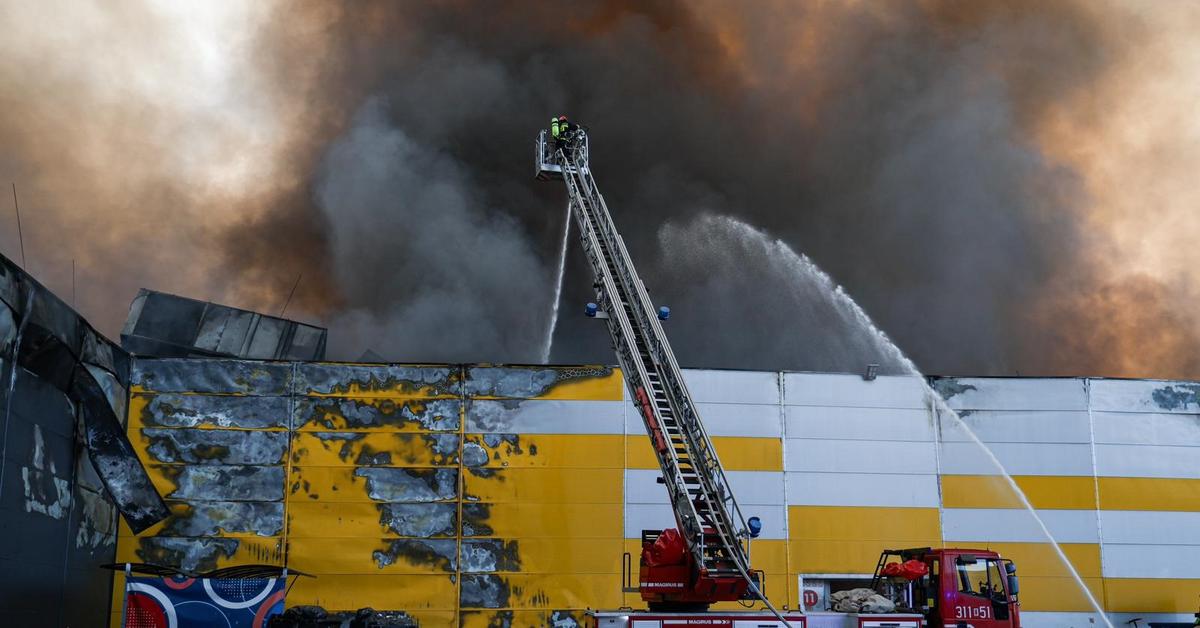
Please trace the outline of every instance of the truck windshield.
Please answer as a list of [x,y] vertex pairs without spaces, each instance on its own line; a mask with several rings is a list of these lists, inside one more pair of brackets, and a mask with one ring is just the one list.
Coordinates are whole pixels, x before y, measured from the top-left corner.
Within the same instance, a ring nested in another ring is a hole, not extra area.
[[999,561],[991,559],[989,560],[981,560],[966,564],[959,562],[957,566],[959,588],[960,592],[988,598],[1002,598],[1005,594]]

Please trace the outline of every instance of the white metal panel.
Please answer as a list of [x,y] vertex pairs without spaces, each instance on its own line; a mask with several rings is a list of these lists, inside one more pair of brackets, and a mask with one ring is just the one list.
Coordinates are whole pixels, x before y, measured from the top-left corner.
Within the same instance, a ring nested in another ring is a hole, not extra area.
[[1138,445],[1095,445],[1096,473],[1101,476],[1118,477],[1179,478],[1200,478],[1200,448],[1186,446],[1182,447]]
[[898,408],[926,408],[924,379],[914,376],[881,376],[871,381],[864,380],[861,376],[849,374],[784,373],[784,403],[791,405]]
[[[749,504],[766,505],[783,505],[783,473],[767,471],[727,471],[726,476],[739,504],[744,508]],[[641,503],[669,503],[665,487],[657,482],[657,478],[661,477],[660,471],[643,469],[625,469],[626,502],[630,504]]]
[[843,439],[909,441],[933,441],[932,417],[927,409],[833,407],[811,406],[785,406],[785,435],[790,438]]
[[784,467],[786,471],[830,472],[841,473],[886,473],[933,474],[937,472],[933,442],[909,442],[815,439],[787,439],[785,443],[785,456]]
[[1090,382],[1092,411],[1176,413],[1200,414],[1200,383],[1162,380],[1124,380],[1092,379]]
[[[1094,613],[1033,611],[1021,610],[1020,615],[1021,628],[1095,628],[1104,624]],[[1138,625],[1147,626],[1146,621],[1159,621],[1150,614],[1139,614],[1135,616],[1145,619]],[[1114,625],[1125,626],[1124,621],[1115,621],[1115,615],[1110,614]]]
[[[1049,542],[1032,515],[1025,509],[956,509],[948,508],[943,511],[943,538],[948,543],[1025,542],[1043,543]],[[1099,543],[1095,510],[1041,510],[1037,512],[1058,543]]]
[[1200,578],[1200,546],[1156,545],[1126,545],[1105,543],[1102,547],[1103,575],[1110,578],[1179,578],[1183,579]]
[[[964,413],[962,420],[975,435],[986,443],[1001,442],[1075,443],[1090,443],[1091,437],[1087,411],[1006,411],[974,410]],[[970,441],[969,437],[960,425],[949,416],[942,416],[942,441]]]
[[1099,513],[1105,543],[1128,544],[1200,545],[1200,512],[1113,511],[1104,510]]
[[1151,413],[1093,412],[1096,443],[1115,444],[1171,445],[1180,446],[1200,446],[1200,416],[1185,414]]
[[687,369],[683,373],[685,383],[695,402],[760,404],[779,405],[780,398],[777,372]]
[[[780,421],[780,406],[774,405],[697,403],[697,410],[709,436],[729,436],[779,438],[782,432]],[[626,410],[626,431],[631,434],[646,434],[643,419],[633,403],[628,403]]]
[[624,410],[622,401],[569,400],[487,400],[471,399],[466,414],[466,431],[477,433],[573,434],[623,434]]
[[[642,529],[663,529],[676,527],[673,511],[666,503],[661,504],[627,504],[625,508],[625,517],[624,530],[625,538],[634,539],[640,538]],[[786,540],[787,527],[784,508],[780,505],[770,506],[741,504],[743,515],[747,517],[757,516],[761,519],[763,527],[759,539],[776,540]]]
[[890,507],[924,507],[935,508],[939,506],[937,475],[820,473],[804,472],[787,472],[785,478],[787,505]]
[[[1092,476],[1091,448],[1085,444],[1005,443],[988,443],[986,445],[1011,475],[1041,475]],[[941,466],[943,474],[968,475],[984,475],[1001,474],[995,465],[980,446],[972,442],[946,442],[941,445]]]
[[1084,380],[1077,378],[1064,379],[1056,378],[938,378],[934,387],[946,396],[948,405],[955,409],[991,410],[1087,410],[1087,402]]

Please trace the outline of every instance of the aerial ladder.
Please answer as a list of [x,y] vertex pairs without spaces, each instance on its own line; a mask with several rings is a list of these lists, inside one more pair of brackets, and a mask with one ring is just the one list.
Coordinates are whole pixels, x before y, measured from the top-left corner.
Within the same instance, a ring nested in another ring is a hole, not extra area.
[[[587,315],[606,320],[618,361],[652,443],[676,521],[676,530],[643,530],[638,587],[624,586],[625,592],[639,592],[648,610],[591,611],[590,628],[682,628],[690,625],[711,628],[865,628],[879,626],[913,628],[974,625],[980,628],[1020,628],[1017,566],[990,549],[940,548],[883,549],[869,586],[898,604],[894,613],[821,612],[779,612],[764,596],[761,573],[751,569],[749,543],[762,529],[757,517],[744,518],[660,323],[669,317],[669,308],[655,309],[589,169],[589,136],[578,127],[565,140],[551,139],[543,129],[535,142],[535,176],[541,180],[560,179],[566,183],[570,210],[595,280],[596,302],[587,304]],[[712,603],[760,600],[769,611],[708,611]]]
[[[587,305],[586,314],[606,321],[621,371],[652,442],[678,528],[673,530],[643,531],[638,587],[625,590],[638,591],[652,613],[669,613],[675,622],[698,616],[697,625],[711,625],[712,615],[705,612],[713,602],[761,600],[772,612],[730,619],[752,621],[754,626],[803,626],[802,615],[782,617],[763,595],[761,574],[750,567],[749,542],[762,528],[757,517],[744,518],[661,325],[670,313],[666,307],[656,309],[633,263],[588,166],[589,142],[585,131],[577,128],[564,142],[549,138],[543,129],[536,140],[536,176],[540,179],[562,179],[566,184],[570,206],[593,277],[596,301]],[[628,626],[629,612],[597,616],[595,626]]]

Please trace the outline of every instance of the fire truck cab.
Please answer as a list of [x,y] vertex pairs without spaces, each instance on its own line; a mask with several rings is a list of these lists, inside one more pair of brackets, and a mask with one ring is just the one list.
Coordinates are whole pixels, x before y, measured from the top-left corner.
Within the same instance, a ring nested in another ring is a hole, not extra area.
[[[916,548],[899,550],[885,550],[881,555],[871,587],[896,602],[898,609],[923,615],[929,628],[1019,628],[1019,587],[1014,563],[989,550]],[[904,564],[915,560],[924,565],[926,574],[916,579],[890,578],[885,575],[889,564]]]

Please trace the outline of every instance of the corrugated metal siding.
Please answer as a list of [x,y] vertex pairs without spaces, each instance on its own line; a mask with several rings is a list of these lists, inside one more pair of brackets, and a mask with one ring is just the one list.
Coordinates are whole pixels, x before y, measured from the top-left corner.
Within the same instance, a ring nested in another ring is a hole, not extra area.
[[[174,520],[140,537],[122,536],[121,557],[169,556],[224,564],[282,561],[320,577],[296,585],[288,604],[319,603],[330,608],[403,608],[430,625],[546,625],[583,609],[639,603],[619,590],[621,551],[636,552],[640,530],[674,525],[641,424],[617,373],[589,367],[389,366],[260,363],[228,361],[140,360],[130,410],[130,432],[173,504]],[[1088,626],[1086,601],[1036,525],[981,452],[951,419],[931,411],[920,379],[884,376],[869,382],[855,375],[688,370],[686,376],[745,512],[764,518],[764,534],[752,552],[775,602],[795,607],[798,575],[868,573],[883,547],[939,545],[990,546],[1021,563],[1023,605],[1028,626]],[[1200,536],[1200,411],[1194,383],[1067,379],[941,379],[935,384],[1014,475],[1095,595],[1112,611],[1183,620],[1200,595]],[[243,436],[244,448],[226,447],[233,431]]]

